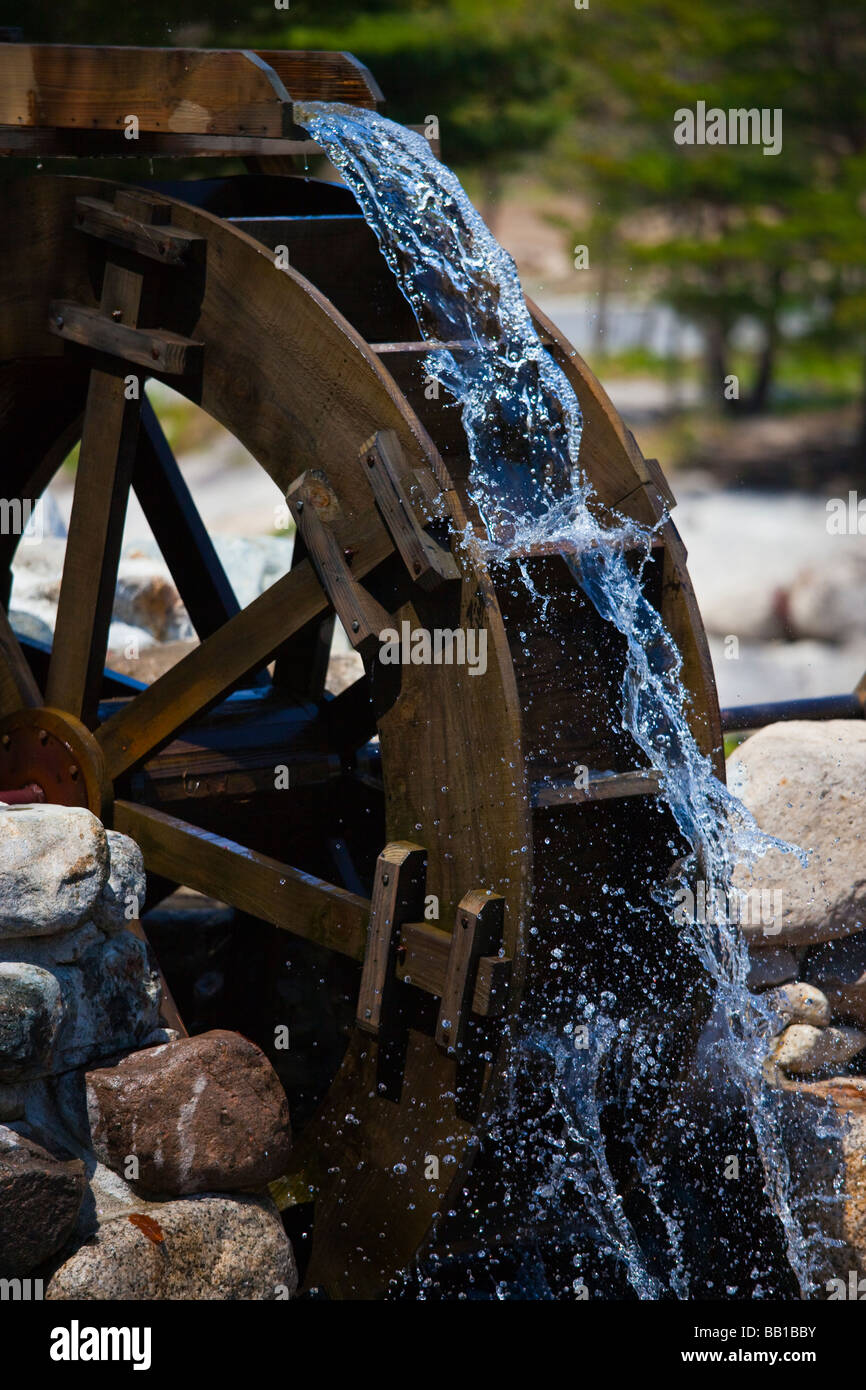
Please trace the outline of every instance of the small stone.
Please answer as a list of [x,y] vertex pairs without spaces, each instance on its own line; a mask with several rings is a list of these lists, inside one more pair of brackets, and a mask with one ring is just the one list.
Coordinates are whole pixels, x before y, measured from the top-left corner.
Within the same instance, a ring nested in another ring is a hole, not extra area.
[[758,947],[749,945],[749,971],[747,979],[748,989],[757,993],[796,980],[798,972],[797,960],[791,951],[775,947]]
[[299,1279],[293,1253],[278,1213],[270,1199],[242,1196],[232,1198],[210,1194],[157,1204],[148,1204],[144,1212],[118,1216],[101,1224],[96,1235],[58,1269],[45,1292],[50,1301],[81,1300],[281,1300],[295,1295]]
[[817,1028],[823,1028],[829,1025],[831,1020],[831,1009],[827,997],[817,988],[809,984],[798,981],[774,989],[765,994],[764,999],[780,1017],[784,1024],[805,1024]]
[[79,1160],[61,1161],[32,1140],[4,1126],[0,1126],[0,1277],[19,1277],[37,1266],[61,1248],[74,1228],[85,1191],[84,1164]]
[[125,930],[130,921],[139,919],[144,906],[146,891],[146,877],[142,852],[137,844],[127,836],[112,830],[106,830],[109,853],[109,876],[95,910],[95,916],[98,923],[105,931]]
[[215,1031],[130,1055],[113,1067],[89,1072],[86,1080],[93,1151],[106,1166],[122,1172],[129,1154],[139,1159],[138,1186],[145,1192],[167,1194],[261,1188],[285,1172],[291,1149],[289,1113],[285,1093],[271,1064],[258,1047],[236,1033]]
[[0,964],[0,1081],[9,1082],[25,1080],[43,1074],[50,1065],[50,1056],[64,1013],[60,986],[54,975],[39,967],[27,964]]
[[859,933],[851,937],[824,945],[810,957],[806,969],[807,977],[823,990],[837,1014],[853,1019],[857,1024],[866,1025],[866,933]]
[[105,831],[97,818],[86,809],[47,804],[10,807],[0,811],[0,939],[48,935],[74,929],[91,916],[108,876],[109,858]]
[[866,1033],[853,1028],[841,1027],[818,1028],[805,1024],[792,1024],[783,1031],[778,1040],[772,1058],[782,1070],[793,1075],[805,1075],[845,1065],[866,1046]]

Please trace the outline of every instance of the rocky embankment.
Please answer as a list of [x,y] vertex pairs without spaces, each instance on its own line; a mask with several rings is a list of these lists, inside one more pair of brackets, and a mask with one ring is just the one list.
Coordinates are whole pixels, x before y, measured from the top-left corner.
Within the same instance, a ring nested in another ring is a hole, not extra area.
[[218,1030],[188,1039],[166,1025],[167,1000],[138,921],[145,891],[142,855],[132,840],[107,830],[87,810],[46,805],[0,808],[0,1277],[41,1279],[47,1299],[281,1299],[293,1296],[298,1282],[293,1253],[267,1186],[287,1169],[292,1134],[285,1094],[266,1056],[243,1036]]
[[815,1235],[817,1296],[836,1296],[833,1281],[866,1276],[866,721],[795,722],[768,726],[742,744],[728,760],[728,782],[764,830],[807,851],[805,864],[792,854],[773,850],[736,875],[736,888],[770,908],[742,923],[751,961],[749,984],[770,1008],[776,1034],[767,1058],[767,1080],[782,1094],[795,1202],[806,1225]]

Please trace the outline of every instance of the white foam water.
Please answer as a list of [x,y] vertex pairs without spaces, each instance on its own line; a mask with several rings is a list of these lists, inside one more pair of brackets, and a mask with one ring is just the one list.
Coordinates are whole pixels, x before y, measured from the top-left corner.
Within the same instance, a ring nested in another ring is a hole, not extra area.
[[[674,878],[656,886],[653,894],[668,916],[674,949],[693,952],[714,994],[718,1052],[745,1103],[763,1168],[764,1192],[783,1229],[787,1255],[805,1297],[813,1287],[813,1241],[804,1234],[792,1199],[777,1094],[764,1080],[764,1064],[772,1028],[767,1008],[745,987],[749,960],[738,929],[717,916],[677,923],[674,906],[678,888],[704,882],[708,901],[727,893],[735,864],[750,864],[770,847],[792,849],[762,834],[749,813],[719,780],[690,732],[680,653],[644,591],[643,578],[656,530],[623,517],[604,525],[594,504],[592,483],[579,464],[583,421],[574,388],[538,338],[512,259],[492,237],[455,176],[434,157],[426,139],[371,112],[338,104],[310,103],[295,107],[295,116],[327,154],[360,205],[427,341],[461,346],[432,349],[426,367],[460,407],[471,459],[470,493],[486,526],[485,556],[494,564],[537,544],[560,544],[580,588],[602,618],[626,640],[620,723],[660,776],[661,795],[689,849]],[[638,1298],[690,1297],[690,1276],[680,1252],[683,1222],[653,1165],[636,1147],[636,1162],[668,1241],[663,1277],[652,1271],[626,1213],[609,1164],[598,1111],[597,1078],[624,1024],[613,993],[601,1000],[572,999],[575,1020],[593,1016],[592,1045],[582,1052],[563,1040],[562,1028],[533,1023],[511,1040],[515,1054],[546,1056],[559,1125],[545,1173],[532,1196],[535,1212],[578,1201],[606,1253],[622,1265]],[[521,571],[543,621],[549,596],[538,591],[526,566]],[[653,1085],[651,1048],[636,1051],[645,1086]],[[563,926],[568,929],[570,908],[563,904]]]

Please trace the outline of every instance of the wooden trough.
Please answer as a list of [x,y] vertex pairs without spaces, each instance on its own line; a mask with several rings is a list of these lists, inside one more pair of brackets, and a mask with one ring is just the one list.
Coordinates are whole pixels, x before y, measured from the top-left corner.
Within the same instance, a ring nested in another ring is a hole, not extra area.
[[[542,629],[514,572],[489,570],[454,540],[474,515],[467,493],[469,462],[458,410],[424,392],[425,341],[348,189],[299,173],[292,157],[316,149],[293,122],[292,100],[335,99],[375,109],[382,97],[369,73],[347,54],[67,48],[0,45],[0,152],[31,163],[4,186],[0,238],[0,489],[8,502],[38,499],[77,440],[81,446],[53,647],[15,636],[6,614],[17,534],[0,535],[0,788],[39,787],[48,801],[86,805],[143,847],[152,902],[186,884],[275,929],[274,971],[292,961],[336,1061],[313,1097],[279,1200],[308,1212],[313,1241],[306,1283],[336,1297],[376,1297],[421,1250],[437,1248],[439,1215],[459,1201],[477,1123],[496,1096],[508,1025],[527,989],[543,991],[565,881],[585,909],[603,908],[602,885],[614,879],[637,895],[669,868],[671,821],[646,811],[658,787],[618,725],[623,644],[579,594],[560,555],[530,552],[522,561],[552,596]],[[143,389],[146,378],[168,383],[233,433],[287,497],[298,528],[291,571],[242,611]],[[104,667],[129,489],[136,492],[201,643],[148,687]],[[530,306],[545,345],[576,389],[585,422],[581,455],[602,509],[651,523],[672,500],[656,462],[645,459],[587,365],[540,312]],[[721,727],[710,661],[676,529],[667,521],[646,570],[646,586],[682,651],[694,735],[723,777]],[[242,157],[246,174],[140,186],[33,169],[38,159],[97,155]],[[408,620],[414,628],[483,630],[488,648],[484,675],[453,665],[383,667],[376,659],[377,633]],[[365,660],[366,676],[334,698],[323,687],[335,617]],[[262,1039],[266,1039],[269,980],[261,979]],[[287,246],[290,269],[277,268],[275,246]],[[275,788],[275,767],[288,767],[288,789]],[[589,768],[588,785],[575,785],[575,766]]]

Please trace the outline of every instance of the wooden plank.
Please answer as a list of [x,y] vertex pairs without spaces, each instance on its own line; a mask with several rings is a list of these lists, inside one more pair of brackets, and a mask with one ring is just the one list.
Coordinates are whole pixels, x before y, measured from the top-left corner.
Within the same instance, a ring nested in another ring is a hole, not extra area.
[[[274,662],[273,685],[275,689],[292,693],[297,699],[318,703],[323,701],[336,616],[331,611],[317,623],[310,624],[299,632],[279,649]],[[302,536],[296,530],[292,553],[292,568],[296,568],[308,556]]]
[[28,128],[107,130],[123,132],[129,115],[137,117],[139,138],[126,140],[136,154],[144,153],[140,136],[149,132],[181,134],[284,137],[295,131],[290,96],[272,67],[255,53],[239,50],[14,44],[0,46],[0,124]]
[[330,101],[374,109],[384,101],[381,90],[369,69],[350,53],[338,51],[298,50],[258,50],[258,56],[273,69],[295,101]]
[[[304,561],[242,610],[99,728],[97,738],[103,748],[110,777],[116,778],[182,729],[189,721],[231,690],[250,672],[267,663],[290,636],[325,612],[327,603],[309,561]],[[391,550],[384,533],[379,541],[357,555],[356,567],[361,575],[376,566]]]
[[460,580],[460,571],[449,548],[439,544],[421,525],[401,476],[406,473],[406,462],[394,431],[380,431],[360,448],[360,456],[380,513],[412,580],[427,592],[435,591],[444,584]]
[[[401,931],[397,977],[441,998],[445,993],[452,937],[451,933],[432,923],[424,922],[405,923]],[[508,989],[512,972],[512,960],[507,956],[492,955],[479,957],[470,1011],[482,1017],[500,1017],[506,1010]]]
[[550,779],[532,784],[532,806],[541,809],[608,799],[644,795],[658,795],[660,788],[660,775],[655,769],[636,769],[632,771],[607,775],[589,774],[587,787],[575,786],[573,778]]
[[364,957],[370,901],[285,864],[154,809],[121,800],[114,804],[114,828],[133,837],[141,847],[148,872],[197,890],[314,943],[359,961]]
[[204,344],[167,330],[138,328],[111,315],[120,308],[116,305],[107,312],[102,308],[97,310],[69,301],[57,300],[49,305],[49,330],[63,339],[98,352],[102,352],[163,375],[184,375],[200,369]]
[[[123,377],[95,369],[90,376],[81,444],[46,693],[46,703],[76,716],[89,725],[93,723],[101,689],[125,517],[138,433],[140,400],[127,398]],[[137,321],[142,293],[142,276],[109,262],[105,267],[100,308],[104,313],[117,312],[131,326]]]
[[369,663],[379,651],[381,632],[393,626],[390,615],[364,588],[350,566],[350,552],[343,549],[333,527],[333,522],[340,514],[340,504],[324,473],[303,473],[293,484],[287,494],[287,500],[312,565],[331,605],[341,622],[351,645]]
[[126,158],[224,158],[231,156],[250,158],[257,156],[290,159],[321,153],[320,147],[312,140],[304,138],[278,138],[263,136],[233,136],[200,134],[149,132],[137,141],[127,140],[122,132],[106,130],[78,130],[34,129],[0,126],[0,155],[77,159],[97,157]]
[[461,1052],[466,1042],[468,1021],[474,993],[478,963],[481,957],[491,955],[501,944],[503,933],[505,898],[488,890],[471,890],[460,902],[452,935],[445,984],[436,1026],[436,1043],[449,1054]]
[[11,626],[6,612],[0,606],[0,717],[13,713],[23,707],[36,708],[42,704],[41,694],[19,642]]
[[369,933],[356,1012],[357,1027],[375,1037],[379,1035],[384,1015],[392,1002],[396,980],[395,972],[400,931],[403,922],[423,913],[427,855],[423,848],[408,841],[388,844],[377,860],[370,911]]
[[175,229],[163,224],[151,225],[136,219],[101,199],[82,197],[76,200],[76,228],[81,232],[145,256],[163,264],[172,265],[183,265],[193,248],[204,246],[203,238],[182,229]]

